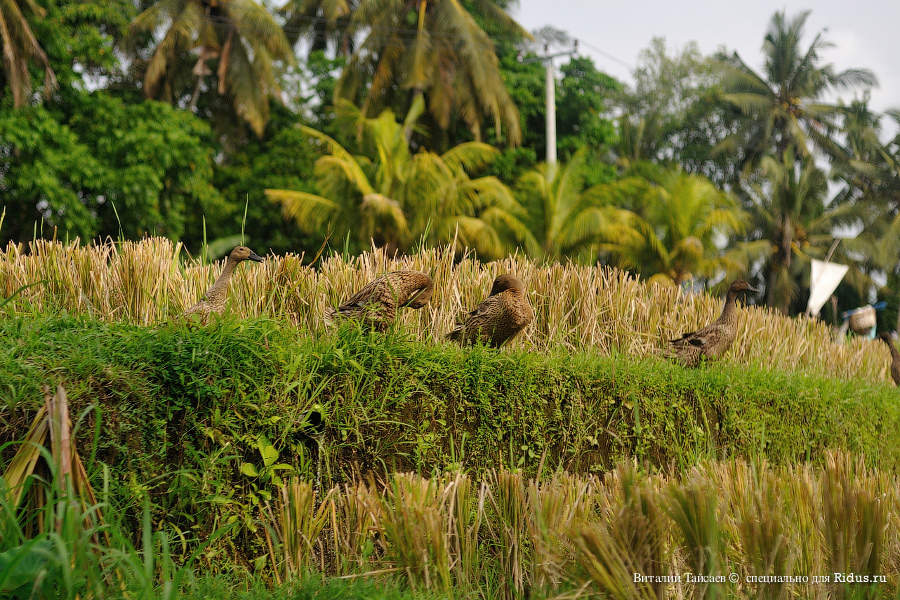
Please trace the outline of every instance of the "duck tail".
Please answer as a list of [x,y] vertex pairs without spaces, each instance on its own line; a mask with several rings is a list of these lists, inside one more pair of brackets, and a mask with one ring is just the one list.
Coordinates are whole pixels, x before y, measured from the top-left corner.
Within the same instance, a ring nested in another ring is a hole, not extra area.
[[684,334],[678,338],[672,339],[667,339],[667,343],[673,346],[677,346],[684,343],[686,341],[690,334]]
[[684,335],[680,338],[674,339],[669,339],[665,337],[661,338],[662,346],[656,348],[656,354],[664,359],[678,362],[682,362],[682,357],[680,354],[679,350],[682,350],[684,341]]
[[657,347],[653,349],[653,354],[669,360],[676,359],[677,357],[674,346],[671,340],[665,340],[664,338],[662,347]]

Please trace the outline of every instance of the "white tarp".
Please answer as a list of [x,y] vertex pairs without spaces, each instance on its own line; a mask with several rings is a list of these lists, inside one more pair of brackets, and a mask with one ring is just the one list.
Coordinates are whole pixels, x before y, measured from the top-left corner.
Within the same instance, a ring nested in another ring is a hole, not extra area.
[[849,267],[844,265],[812,259],[811,263],[810,294],[808,302],[807,312],[814,316],[818,315],[822,307],[834,291],[846,273]]

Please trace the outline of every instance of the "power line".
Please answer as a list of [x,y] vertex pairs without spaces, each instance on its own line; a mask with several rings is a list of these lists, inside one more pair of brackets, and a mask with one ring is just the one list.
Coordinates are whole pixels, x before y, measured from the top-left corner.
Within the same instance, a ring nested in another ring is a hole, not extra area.
[[[334,24],[334,21],[323,17],[301,15],[290,19],[294,21],[306,22],[310,25],[321,24]],[[233,21],[227,17],[211,15],[203,15],[202,18],[207,21],[220,25],[233,25]],[[421,33],[418,29],[397,27],[391,27],[390,32],[404,35],[410,37],[416,37]],[[300,27],[284,24],[279,27],[286,33],[294,33],[299,34],[308,33],[309,27]],[[517,42],[521,41],[521,37],[510,35],[496,35],[492,36],[487,34],[489,40],[501,40],[513,42]],[[428,37],[433,38],[458,41],[461,37],[453,35],[438,33],[428,32]]]
[[[335,20],[324,17],[309,15],[299,15],[291,18],[291,21],[307,23],[307,26],[281,25],[281,29],[287,34],[303,34],[308,32],[309,26],[320,25],[333,25]],[[625,67],[631,71],[635,69],[634,65],[604,50],[582,38],[571,38],[576,40],[585,47],[608,59],[613,61]],[[414,38],[420,35],[420,30],[413,28],[391,27],[391,33],[397,34],[408,39]],[[212,23],[220,25],[232,25],[232,21],[228,17],[212,15],[202,15],[204,19]],[[495,41],[521,42],[522,38],[518,36],[501,34],[488,36],[490,40]],[[452,41],[459,41],[459,36],[429,32],[429,37],[433,39],[440,39]]]
[[582,44],[588,48],[602,55],[607,58],[616,62],[624,66],[630,70],[628,71],[634,71],[635,67],[631,64],[603,50],[581,38],[575,38]]

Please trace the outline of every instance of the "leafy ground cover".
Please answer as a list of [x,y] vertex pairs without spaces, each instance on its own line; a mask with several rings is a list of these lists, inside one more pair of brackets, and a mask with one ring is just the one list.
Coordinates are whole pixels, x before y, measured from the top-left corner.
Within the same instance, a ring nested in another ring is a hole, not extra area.
[[820,462],[827,450],[846,450],[863,457],[870,466],[894,472],[900,460],[900,409],[894,388],[881,384],[721,364],[690,370],[662,360],[579,353],[559,355],[424,343],[396,331],[381,335],[347,327],[323,337],[309,336],[283,320],[224,318],[202,328],[173,323],[152,328],[80,317],[59,316],[39,318],[11,317],[0,323],[1,443],[21,440],[43,399],[42,385],[62,383],[68,392],[79,447],[91,473],[107,464],[110,502],[136,524],[146,501],[156,524],[202,540],[223,524],[238,524],[230,543],[248,561],[262,554],[265,538],[258,525],[259,512],[289,476],[301,476],[324,488],[369,473],[415,472],[433,476],[460,467],[477,476],[503,466],[531,475],[559,470],[585,474],[605,472],[625,458],[651,469],[684,469],[700,460],[732,457],[765,458],[777,464]]

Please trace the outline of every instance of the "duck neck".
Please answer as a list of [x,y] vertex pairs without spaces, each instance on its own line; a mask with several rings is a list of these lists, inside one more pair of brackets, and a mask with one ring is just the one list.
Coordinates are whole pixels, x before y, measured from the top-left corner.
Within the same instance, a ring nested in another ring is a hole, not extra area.
[[508,288],[499,294],[500,297],[504,299],[504,302],[513,304],[521,302],[523,295],[523,291],[515,288]]
[[729,291],[727,295],[725,304],[721,315],[719,319],[720,322],[731,322],[736,318],[737,312],[737,292]]
[[892,358],[895,362],[900,360],[900,352],[892,342],[888,340],[881,340],[889,347],[891,354]]
[[214,289],[221,289],[227,285],[238,263],[238,262],[229,257],[222,272],[211,287]]

